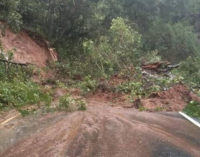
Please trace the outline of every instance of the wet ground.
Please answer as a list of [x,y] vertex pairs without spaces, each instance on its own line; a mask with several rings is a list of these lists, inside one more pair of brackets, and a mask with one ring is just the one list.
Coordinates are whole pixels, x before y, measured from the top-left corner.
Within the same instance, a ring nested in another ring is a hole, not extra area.
[[36,115],[23,118],[16,118],[5,124],[0,126],[0,156],[3,157],[200,157],[200,129],[183,118],[177,113],[155,113],[139,112],[133,109],[126,109],[119,107],[113,107],[102,102],[91,101],[88,106],[88,110],[84,112],[66,113],[50,113],[43,115]]

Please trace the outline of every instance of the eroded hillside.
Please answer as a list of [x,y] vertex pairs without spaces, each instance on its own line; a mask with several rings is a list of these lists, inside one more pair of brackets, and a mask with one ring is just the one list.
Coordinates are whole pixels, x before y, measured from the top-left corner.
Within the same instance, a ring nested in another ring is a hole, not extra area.
[[12,32],[8,27],[7,29],[3,30],[2,31],[0,39],[2,46],[6,51],[12,51],[14,55],[14,56],[13,60],[18,63],[27,63],[36,65],[42,67],[46,66],[48,62],[56,61],[57,59],[57,54],[54,49],[50,48],[45,40],[41,40],[39,43],[37,42],[33,39],[30,36],[26,31],[22,31],[17,33]]

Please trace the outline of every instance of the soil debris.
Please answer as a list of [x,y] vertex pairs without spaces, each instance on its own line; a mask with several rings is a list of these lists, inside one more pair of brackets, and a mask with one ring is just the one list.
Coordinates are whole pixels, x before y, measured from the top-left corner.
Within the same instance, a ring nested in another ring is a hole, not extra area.
[[159,62],[151,63],[142,65],[142,69],[144,70],[151,71],[159,73],[168,72],[175,68],[178,68],[179,66],[179,64],[175,65],[174,65],[167,61],[161,61]]
[[184,85],[180,84],[178,84],[165,91],[163,91],[151,94],[148,98],[144,99],[138,99],[138,100],[134,102],[134,107],[143,107],[145,110],[150,111],[181,111],[186,107],[187,103],[193,100],[198,101],[200,100],[198,96],[197,96],[189,90],[189,88]]
[[[57,55],[56,51],[48,46],[47,45],[49,44],[40,44],[30,37],[28,33],[26,31],[22,31],[16,34],[12,32],[9,28],[7,28],[4,33],[5,34],[0,37],[0,41],[5,51],[12,51],[14,56],[13,61],[19,63],[28,64],[32,64],[42,67],[46,66],[48,62],[58,61],[57,60]],[[45,41],[42,42],[45,43]]]

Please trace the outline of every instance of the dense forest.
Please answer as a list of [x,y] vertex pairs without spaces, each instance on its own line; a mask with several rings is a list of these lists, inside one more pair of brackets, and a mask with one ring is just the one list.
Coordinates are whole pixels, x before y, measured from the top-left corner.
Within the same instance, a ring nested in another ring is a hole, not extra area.
[[[141,66],[146,63],[160,61],[169,61],[170,63],[180,65],[179,69],[174,71],[175,79],[171,80],[170,84],[168,78],[163,78],[162,83],[166,86],[175,82],[182,81],[188,85],[194,90],[199,92],[200,78],[200,0],[30,0],[0,0],[0,20],[3,21],[16,33],[22,30],[28,31],[46,40],[50,41],[51,46],[55,47],[59,57],[59,63],[55,65],[60,74],[66,74],[74,77],[78,75],[82,76],[89,86],[83,84],[87,91],[94,88],[95,84],[93,79],[103,77],[107,78],[117,73],[121,73],[131,74],[132,67],[139,71]],[[141,81],[140,73],[136,76],[139,84],[123,86],[122,88],[139,88],[139,92],[133,92],[133,95],[146,95],[146,89],[142,90],[145,83]],[[165,89],[163,86],[156,84],[150,91]]]
[[156,50],[163,59],[175,62],[179,62],[186,59],[189,56],[199,56],[199,39],[200,25],[199,21],[200,15],[200,1],[196,0],[124,0],[118,1],[106,0],[86,0],[82,1],[78,0],[32,0],[31,2],[27,0],[1,0],[0,5],[0,19],[6,21],[11,26],[14,31],[18,31],[24,29],[40,34],[45,38],[51,41],[51,44],[56,47],[59,53],[60,59],[64,60],[73,57],[77,57],[84,56],[83,42],[91,40],[98,44],[102,37],[110,37],[109,31],[113,19],[120,17],[119,24],[123,27],[120,29],[127,29],[123,26],[123,22],[133,30],[141,35],[141,40],[140,47],[138,50],[139,55],[141,56]]

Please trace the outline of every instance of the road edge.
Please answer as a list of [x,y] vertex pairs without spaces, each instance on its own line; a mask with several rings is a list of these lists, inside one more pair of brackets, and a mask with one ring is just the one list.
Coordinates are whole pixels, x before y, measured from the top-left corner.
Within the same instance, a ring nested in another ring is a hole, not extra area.
[[180,116],[181,115],[186,119],[192,123],[196,126],[200,128],[200,123],[193,119],[193,118],[182,112],[179,112]]

